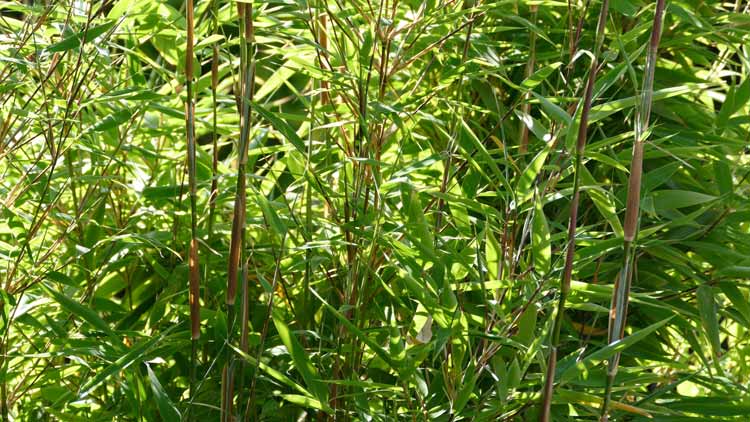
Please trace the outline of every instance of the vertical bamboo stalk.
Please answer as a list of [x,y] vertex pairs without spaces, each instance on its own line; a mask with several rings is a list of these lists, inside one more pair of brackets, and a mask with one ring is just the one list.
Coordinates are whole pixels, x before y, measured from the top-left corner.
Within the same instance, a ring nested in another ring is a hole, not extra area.
[[[627,317],[627,311],[634,267],[635,255],[635,244],[638,232],[638,224],[640,209],[640,195],[643,164],[644,143],[649,123],[653,93],[653,83],[664,10],[665,6],[665,0],[656,0],[655,14],[647,57],[642,89],[639,101],[639,107],[635,123],[635,135],[628,188],[624,226],[623,255],[623,264],[615,283],[609,317],[608,342],[611,344],[623,338]],[[612,389],[619,364],[620,353],[616,353],[608,362],[605,395],[601,411],[601,422],[607,422]]]
[[[217,97],[219,54],[218,44],[214,44],[212,50],[211,73],[212,109],[212,177],[209,201],[209,210],[208,227],[209,237],[213,232],[213,226],[215,219],[215,214],[216,198],[218,194],[218,144],[217,121],[218,110]],[[218,35],[218,0],[212,0],[212,21],[214,35]]]
[[[217,126],[218,112],[217,91],[218,83],[219,51],[218,44],[215,43],[212,48],[211,74],[212,114],[212,173],[209,200],[208,233],[209,244],[213,242],[214,236],[213,230],[215,219],[216,200],[218,195],[218,138]],[[211,8],[213,32],[215,36],[218,34],[218,4],[219,0],[212,0]],[[209,294],[209,290],[207,284],[204,288],[204,303],[208,302]],[[207,351],[204,346],[203,354],[204,362],[207,358]]]
[[190,393],[191,399],[194,392],[197,362],[197,344],[200,337],[200,283],[197,233],[196,155],[195,125],[193,89],[194,33],[194,13],[193,0],[187,0],[186,9],[187,33],[187,42],[185,62],[185,72],[187,96],[186,107],[186,125],[187,147],[188,175],[189,191],[191,211],[191,239],[189,249],[188,267],[189,271],[189,299],[191,323],[191,356]]
[[554,381],[562,322],[566,303],[570,288],[575,249],[575,241],[580,191],[580,169],[586,144],[588,128],[588,118],[591,107],[594,86],[599,67],[599,56],[603,42],[608,12],[608,0],[603,0],[597,25],[595,44],[581,111],[581,118],[578,130],[574,162],[574,183],[567,234],[566,258],[560,285],[560,296],[552,330],[550,346],[551,351],[545,377],[545,383],[543,391],[542,410],[539,421],[548,422],[550,418],[551,401],[554,391]]
[[6,343],[7,345],[8,320],[4,317],[5,313],[5,300],[0,296],[0,315],[2,318],[4,324],[6,333],[0,338],[0,375],[2,375],[2,379],[0,382],[0,412],[1,420],[4,422],[9,421],[7,403],[8,405],[7,396],[7,382],[8,364]]
[[[301,323],[304,328],[309,328],[312,321],[308,316],[313,315],[309,288],[312,275],[312,257],[313,252],[312,248],[307,248],[305,254],[305,273],[303,283],[303,291],[301,297],[302,318]],[[318,24],[312,26],[314,32],[313,35],[317,40],[321,50],[318,54],[318,64],[322,70],[326,70],[328,42],[327,33],[327,18],[325,13],[321,13],[322,5],[317,5],[313,20]],[[312,149],[313,141],[322,139],[328,142],[327,129],[323,128],[310,129],[306,160],[306,171],[312,172]],[[323,79],[318,82],[321,91],[319,99],[313,99],[311,110],[311,121],[315,121],[314,116],[317,103],[323,108],[323,118],[325,118],[325,108],[329,102],[329,85],[327,80]],[[312,235],[313,229],[312,214],[312,184],[307,184],[305,198],[305,224],[308,236]]]
[[[246,354],[250,353],[248,340],[249,334],[249,300],[248,277],[248,259],[245,259],[242,266],[241,276],[241,286],[240,290],[241,296],[241,310],[240,314],[241,322],[240,345],[240,350]],[[239,376],[237,381],[238,401],[238,410],[242,409],[241,405],[244,397],[244,378],[246,366],[246,360],[242,359],[240,365]],[[246,421],[247,417],[240,414],[237,419]]]
[[[527,78],[533,74],[536,63],[536,32],[530,31],[529,38],[529,57],[526,69],[526,76]],[[528,127],[524,122],[520,122],[521,124],[519,154],[524,154],[528,151],[529,131]],[[529,114],[531,109],[529,102],[528,102],[531,96],[528,92],[524,95],[524,103],[522,106],[522,110],[524,114]],[[530,6],[532,22],[535,24],[537,15],[538,6],[535,5]]]
[[[235,303],[241,258],[245,241],[246,178],[245,176],[248,154],[249,137],[251,122],[250,117],[250,105],[253,95],[254,64],[252,62],[252,45],[254,32],[252,16],[252,3],[238,3],[240,22],[241,69],[240,76],[242,80],[240,86],[241,102],[240,137],[238,145],[238,162],[237,185],[231,235],[226,299],[227,317],[227,344],[231,343],[234,331],[235,317]],[[222,397],[222,420],[226,422],[231,421],[233,394],[233,354],[231,348],[227,346],[226,365]]]

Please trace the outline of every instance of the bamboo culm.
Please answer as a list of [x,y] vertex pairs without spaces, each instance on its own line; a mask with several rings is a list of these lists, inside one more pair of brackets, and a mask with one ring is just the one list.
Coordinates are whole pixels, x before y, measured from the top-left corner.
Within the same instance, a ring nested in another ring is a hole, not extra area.
[[[651,109],[655,68],[665,5],[665,0],[656,0],[656,7],[644,74],[643,84],[639,102],[639,109],[635,123],[635,135],[627,195],[625,222],[624,220],[623,262],[615,284],[609,318],[608,339],[609,345],[623,339],[627,316],[627,310],[635,263],[635,249],[638,231],[638,223],[640,211],[640,195],[643,164],[644,144],[649,123]],[[620,353],[616,353],[608,362],[604,401],[602,405],[600,421],[607,422],[609,418],[609,407],[611,399],[611,394],[619,363]]]
[[554,392],[554,380],[556,369],[558,350],[560,343],[560,334],[565,307],[569,293],[574,260],[576,228],[580,193],[580,169],[584,154],[588,131],[588,118],[592,103],[594,86],[599,68],[599,56],[603,42],[608,12],[608,0],[603,0],[597,25],[594,53],[589,71],[583,100],[577,137],[574,162],[574,176],[573,197],[571,201],[567,235],[567,241],[565,263],[560,285],[559,301],[553,324],[550,342],[550,354],[545,376],[545,382],[542,393],[542,410],[540,414],[540,422],[546,422],[550,420],[551,403]]
[[240,91],[241,96],[240,107],[241,114],[240,125],[240,136],[237,149],[238,153],[237,185],[231,233],[228,270],[226,302],[227,320],[227,339],[225,372],[222,397],[222,421],[231,421],[232,406],[234,395],[233,391],[234,379],[234,362],[231,344],[235,328],[235,302],[245,240],[246,178],[246,171],[251,121],[251,115],[250,104],[252,100],[254,91],[254,65],[252,59],[252,53],[254,33],[252,3],[238,3],[238,7],[240,19],[241,76]]
[[187,0],[186,7],[187,41],[185,60],[185,73],[187,97],[185,114],[186,120],[187,155],[191,226],[191,237],[188,256],[189,284],[189,301],[191,325],[191,359],[190,382],[190,396],[193,397],[198,362],[197,357],[197,346],[200,336],[200,274],[197,232],[197,210],[196,151],[195,126],[195,111],[193,87],[194,35],[194,13],[193,0]]

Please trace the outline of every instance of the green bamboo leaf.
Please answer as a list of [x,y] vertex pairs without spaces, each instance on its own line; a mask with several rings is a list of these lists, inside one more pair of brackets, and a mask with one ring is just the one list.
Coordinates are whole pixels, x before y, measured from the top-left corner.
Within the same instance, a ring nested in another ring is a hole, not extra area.
[[585,191],[592,201],[600,213],[607,221],[615,234],[619,237],[623,237],[624,233],[619,217],[617,215],[614,196],[609,193],[598,186],[593,177],[585,166],[581,166],[581,171],[580,175],[582,184],[588,188]]
[[212,34],[202,39],[194,45],[194,49],[197,50],[225,40],[226,36],[219,34]]
[[515,337],[515,340],[519,343],[527,346],[531,345],[532,341],[534,340],[538,314],[538,310],[534,304],[530,304],[527,308],[521,315],[518,322],[518,332]]
[[290,403],[298,405],[303,407],[312,409],[325,411],[329,413],[333,413],[333,410],[322,402],[321,401],[311,397],[301,395],[287,394],[283,394],[279,396]]
[[537,196],[532,224],[532,252],[534,260],[534,266],[537,272],[543,275],[549,273],[551,262],[551,245],[549,228],[542,205],[542,200]]
[[428,252],[433,259],[437,259],[434,253],[434,242],[430,227],[424,214],[422,205],[417,193],[408,185],[402,185],[402,193],[403,203],[406,209],[407,217],[409,224],[409,232],[414,234],[413,238],[420,244],[420,248]]
[[631,17],[635,17],[638,11],[638,5],[634,3],[630,0],[613,0],[611,4],[612,8],[626,16]]
[[[600,406],[603,400],[602,397],[592,394],[570,390],[562,389],[557,389],[558,400],[562,403],[577,403],[592,406]],[[613,402],[610,406],[614,409],[625,411],[630,413],[642,415],[651,419],[653,418],[652,414],[646,409],[619,402]]]
[[487,167],[489,167],[494,177],[494,182],[499,180],[504,187],[510,192],[511,190],[503,173],[498,166],[496,161],[489,153],[484,145],[463,119],[461,119],[461,128],[464,139],[469,140],[471,144],[479,153],[482,163],[470,157],[468,159],[476,163],[476,166],[480,169]]
[[89,43],[101,35],[107,32],[115,25],[116,21],[110,21],[103,24],[91,27],[87,31],[83,31],[70,36],[57,43],[51,45],[47,47],[47,51],[52,52],[60,52],[80,47],[83,43]]
[[298,72],[299,66],[294,62],[290,60],[285,63],[265,81],[254,95],[254,98],[257,102],[261,100],[277,90],[293,76]]
[[[438,325],[444,328],[451,328],[453,323],[459,322],[453,318],[453,313],[440,306],[440,302],[437,293],[432,286],[428,282],[427,284],[418,282],[412,275],[404,271],[401,274],[401,280],[411,296],[427,309],[430,315]],[[447,291],[445,294],[449,294]]]
[[643,340],[664,325],[674,317],[667,318],[646,327],[627,336],[592,353],[579,362],[572,361],[568,366],[558,366],[558,375],[562,382],[569,381],[581,373],[590,370],[592,366],[599,362],[612,356],[616,353],[621,352],[626,349]]
[[734,282],[721,282],[717,284],[720,289],[732,303],[743,318],[745,326],[750,326],[750,302],[735,284]]
[[652,193],[655,207],[659,210],[676,209],[698,205],[715,200],[715,196],[705,194],[697,192],[681,190],[661,190]]
[[698,287],[697,291],[698,305],[702,323],[707,337],[711,346],[714,357],[719,357],[721,353],[720,331],[716,309],[715,301],[712,288],[704,284]]
[[673,174],[681,167],[681,163],[677,162],[673,162],[651,170],[644,174],[642,184],[644,193],[649,193],[670,179]]
[[600,162],[608,165],[612,167],[616,168],[624,173],[629,173],[629,170],[625,166],[615,159],[608,156],[607,155],[592,151],[586,150],[586,156]]
[[373,46],[373,36],[372,32],[368,30],[369,31],[365,31],[364,38],[359,50],[359,56],[360,64],[364,67],[366,67],[369,61],[371,53]]
[[165,199],[172,198],[179,196],[181,191],[185,191],[187,189],[186,185],[180,186],[174,185],[172,186],[160,186],[146,187],[142,192],[144,198],[153,201],[161,200]]
[[397,361],[391,357],[389,353],[377,343],[371,339],[361,330],[354,325],[343,315],[320,296],[312,287],[310,290],[315,297],[320,300],[324,307],[330,311],[344,326],[364,343],[377,355],[387,363],[390,367],[399,372],[402,370],[401,362]]
[[[567,126],[567,130],[564,132],[565,138],[565,147],[570,150],[574,149],[576,144],[578,133],[580,127],[582,115],[582,111],[584,103],[584,98],[578,99],[577,105],[573,114],[571,118],[571,123]],[[591,122],[591,116],[589,116],[589,125]]]
[[79,317],[98,330],[110,336],[115,337],[115,333],[108,323],[107,323],[93,310],[68,297],[62,293],[57,291],[43,283],[40,284],[49,295],[50,295],[66,310],[72,315],[76,317]]
[[[163,330],[162,334],[143,341],[133,346],[130,351],[120,357],[110,365],[101,370],[91,379],[80,387],[77,398],[82,399],[88,396],[93,390],[99,386],[111,376],[124,370],[134,363],[141,361],[147,358],[149,350],[157,344],[165,339],[175,326]],[[60,401],[64,400],[61,397]]]
[[113,129],[130,120],[133,115],[132,111],[128,109],[121,109],[114,112],[106,117],[94,126],[93,126],[92,130],[96,132],[103,132],[108,130]]
[[[589,124],[597,122],[615,113],[635,106],[638,100],[638,96],[634,96],[615,100],[596,106],[592,107],[589,117]],[[703,85],[693,84],[688,84],[684,85],[656,90],[653,93],[652,101],[654,102],[685,94],[693,90],[698,89]]]
[[109,92],[102,96],[94,98],[89,101],[92,103],[110,103],[118,100],[141,101],[149,101],[163,99],[164,97],[153,91],[147,89],[129,88]]
[[715,274],[718,278],[719,277],[750,278],[750,266],[734,265],[736,266],[730,266],[718,269]]
[[314,395],[320,402],[327,403],[328,399],[328,388],[321,382],[319,374],[308,358],[307,353],[302,347],[294,335],[290,332],[289,328],[284,321],[284,317],[279,308],[274,308],[273,313],[273,322],[281,339],[291,356],[296,368],[302,376],[307,386]]
[[680,411],[709,416],[747,416],[750,412],[750,405],[737,397],[728,396],[720,397],[699,397],[681,398],[669,402],[669,408],[673,410]]
[[61,272],[55,271],[50,271],[47,275],[47,279],[51,280],[57,283],[63,284],[70,287],[75,287],[77,288],[80,284]]
[[477,373],[473,362],[471,362],[465,370],[464,373],[463,382],[456,398],[452,403],[454,414],[459,414],[464,408],[474,392],[474,389],[477,378]]
[[506,18],[515,22],[519,23],[525,27],[530,31],[534,33],[542,39],[552,45],[556,45],[548,36],[545,31],[538,26],[534,24],[526,19],[520,16],[516,15],[502,15]]
[[555,70],[559,68],[563,64],[560,62],[555,62],[540,69],[535,72],[527,78],[521,83],[521,87],[531,90],[546,80]]
[[548,129],[530,115],[520,110],[515,110],[515,114],[522,123],[527,126],[534,135],[538,139],[545,142],[549,140],[551,136]]
[[274,114],[267,110],[257,102],[252,102],[252,110],[258,113],[260,116],[266,120],[280,133],[300,152],[306,155],[306,150],[304,141],[299,137],[294,129],[285,121],[279,118]]
[[502,253],[500,243],[497,238],[497,237],[492,231],[488,230],[486,233],[485,252],[490,279],[494,280],[498,280],[500,275],[499,269],[502,264]]
[[535,157],[528,165],[519,178],[516,191],[516,196],[517,200],[516,207],[520,207],[524,203],[532,198],[534,192],[532,188],[537,176],[550,152],[550,146],[546,145]]
[[716,124],[721,130],[727,125],[729,118],[742,108],[747,103],[750,98],[750,78],[746,78],[742,84],[730,88],[726,96],[723,104],[719,112],[716,116]]
[[180,421],[181,417],[180,413],[172,402],[156,376],[150,366],[147,364],[146,366],[152,390],[154,394],[161,418],[166,422]]
[[261,195],[256,195],[257,202],[261,208],[267,224],[272,228],[275,233],[280,236],[284,235],[287,231],[287,227],[282,221],[271,204],[266,198]]
[[517,358],[513,358],[513,359],[509,365],[508,372],[509,387],[515,388],[519,386],[521,382],[522,376],[519,362]]
[[[238,356],[252,365],[257,367],[266,374],[280,383],[297,391],[309,398],[315,400],[312,393],[300,385],[284,374],[262,362],[258,362],[255,358],[249,355],[233,345],[229,345]],[[331,410],[326,407],[327,412]]]
[[533,96],[540,101],[542,107],[552,119],[560,123],[564,123],[566,127],[572,125],[572,120],[569,114],[562,108],[545,97],[535,93],[536,92],[532,92]]
[[716,175],[716,181],[719,189],[719,193],[723,195],[730,193],[733,189],[733,184],[731,170],[729,165],[727,161],[723,160],[716,160],[713,164],[713,168]]

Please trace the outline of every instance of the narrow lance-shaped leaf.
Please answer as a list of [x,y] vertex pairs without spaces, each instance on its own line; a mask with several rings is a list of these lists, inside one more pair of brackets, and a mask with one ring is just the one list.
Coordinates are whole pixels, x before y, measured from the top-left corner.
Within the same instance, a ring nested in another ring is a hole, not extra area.
[[323,403],[326,403],[328,399],[328,392],[327,388],[321,381],[319,375],[310,361],[306,352],[283,320],[283,314],[277,308],[273,312],[273,322],[282,341],[291,355],[293,361],[297,370],[302,376],[308,389]]
[[711,286],[703,284],[698,287],[697,291],[698,307],[702,323],[709,341],[714,359],[718,359],[721,355],[720,334],[720,330],[714,296]]
[[534,266],[536,271],[541,274],[546,274],[550,271],[551,257],[550,232],[546,217],[542,205],[542,199],[538,197],[535,203],[534,215],[532,222],[532,250],[534,258]]
[[47,52],[60,52],[80,47],[82,44],[91,42],[98,37],[104,34],[116,25],[116,21],[110,21],[103,24],[88,28],[83,32],[74,34],[57,43],[51,45],[47,47]]
[[159,413],[162,419],[167,422],[177,422],[181,420],[181,416],[180,413],[172,402],[155,374],[149,365],[146,366],[151,386],[159,411]]

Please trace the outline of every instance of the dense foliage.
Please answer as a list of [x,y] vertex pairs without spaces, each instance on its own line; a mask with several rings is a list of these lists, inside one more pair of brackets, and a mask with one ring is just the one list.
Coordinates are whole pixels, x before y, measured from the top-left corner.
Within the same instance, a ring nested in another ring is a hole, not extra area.
[[[0,319],[0,404],[3,420],[315,420],[360,421],[546,420],[592,420],[641,421],[742,421],[750,416],[750,155],[750,6],[740,1],[667,1],[663,19],[649,0],[379,0],[119,0],[54,2],[0,2]],[[638,227],[632,243],[627,235],[627,207]],[[643,140],[642,170],[632,161],[634,146]],[[616,369],[606,410],[607,367]],[[614,327],[618,315],[627,316],[622,340]],[[642,176],[633,191],[628,199],[629,179]]]

